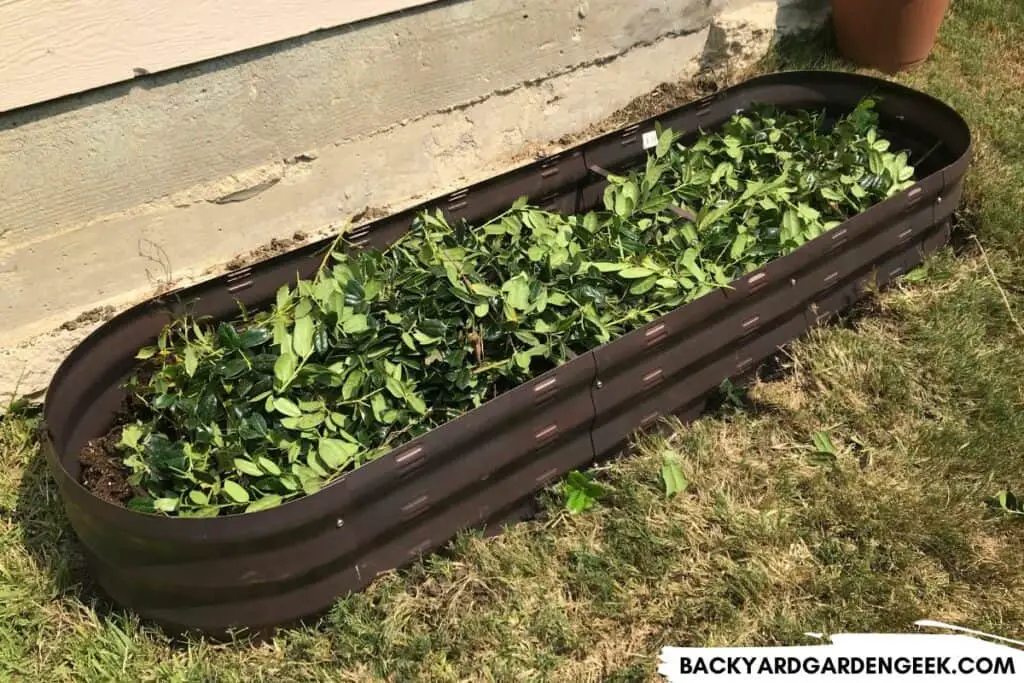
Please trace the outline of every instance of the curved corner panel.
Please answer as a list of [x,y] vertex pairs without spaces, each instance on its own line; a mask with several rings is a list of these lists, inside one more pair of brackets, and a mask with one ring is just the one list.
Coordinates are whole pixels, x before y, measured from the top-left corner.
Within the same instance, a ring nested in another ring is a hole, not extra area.
[[345,475],[316,494],[262,512],[209,519],[179,519],[137,513],[99,500],[79,484],[78,453],[87,441],[108,431],[125,395],[120,385],[134,366],[134,354],[182,311],[225,320],[242,304],[251,310],[268,305],[279,286],[313,274],[334,239],[327,239],[136,306],[100,327],[67,356],[49,386],[45,407],[47,456],[70,520],[100,585],[115,601],[169,628],[221,635],[233,628],[265,629],[321,612],[337,597],[364,588],[374,578],[444,544],[460,530],[506,517],[537,491],[567,473],[619,448],[634,430],[670,413],[695,418],[708,392],[726,378],[745,374],[778,348],[852,304],[870,282],[882,284],[915,265],[949,238],[949,220],[960,199],[971,152],[970,131],[956,111],[926,95],[888,82],[851,74],[794,72],[756,78],[707,98],[353,230],[348,241],[356,247],[384,248],[413,227],[418,212],[440,210],[450,219],[475,223],[496,216],[521,196],[549,210],[568,213],[590,210],[602,199],[604,170],[618,171],[643,162],[643,135],[660,122],[691,140],[757,101],[788,108],[823,108],[833,117],[851,109],[866,95],[877,96],[884,133],[921,159],[917,185],[871,208],[781,259],[535,379]]

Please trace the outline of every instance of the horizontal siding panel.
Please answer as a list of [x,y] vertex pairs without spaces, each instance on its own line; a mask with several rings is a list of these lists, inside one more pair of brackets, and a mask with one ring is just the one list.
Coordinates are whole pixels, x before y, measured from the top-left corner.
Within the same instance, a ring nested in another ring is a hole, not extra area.
[[305,0],[105,0],[0,0],[0,112],[127,80],[144,73],[154,73],[329,28],[437,1],[433,0],[328,0],[320,3]]

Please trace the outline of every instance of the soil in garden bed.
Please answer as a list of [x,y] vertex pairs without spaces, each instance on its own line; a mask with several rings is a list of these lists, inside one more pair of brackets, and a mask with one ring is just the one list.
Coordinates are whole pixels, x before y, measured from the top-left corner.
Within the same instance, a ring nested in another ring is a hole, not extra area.
[[[90,492],[105,501],[124,507],[133,496],[144,495],[145,492],[131,485],[128,480],[131,472],[124,462],[124,453],[119,446],[124,426],[131,423],[135,414],[144,406],[129,393],[116,413],[112,427],[102,436],[89,440],[78,455],[81,468],[80,483]],[[144,365],[137,370],[140,377],[147,378],[154,372],[153,367]]]
[[128,480],[129,470],[123,465],[123,455],[117,447],[121,437],[122,426],[118,424],[103,436],[91,440],[84,446],[79,455],[79,461],[81,465],[81,483],[89,492],[106,501],[123,506],[134,495],[134,491]]

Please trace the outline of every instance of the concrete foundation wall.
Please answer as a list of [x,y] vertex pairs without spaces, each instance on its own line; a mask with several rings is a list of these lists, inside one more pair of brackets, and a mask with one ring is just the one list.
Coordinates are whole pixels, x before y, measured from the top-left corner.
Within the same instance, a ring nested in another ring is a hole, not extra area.
[[0,404],[15,389],[30,394],[43,389],[57,363],[101,319],[168,286],[185,284],[221,270],[234,256],[301,230],[307,238],[338,229],[367,208],[396,210],[557,150],[556,140],[586,131],[635,98],[667,82],[686,81],[703,69],[736,71],[764,54],[776,33],[819,25],[828,0],[640,0],[626,4],[579,0],[461,0],[362,23],[0,116],[0,361]]

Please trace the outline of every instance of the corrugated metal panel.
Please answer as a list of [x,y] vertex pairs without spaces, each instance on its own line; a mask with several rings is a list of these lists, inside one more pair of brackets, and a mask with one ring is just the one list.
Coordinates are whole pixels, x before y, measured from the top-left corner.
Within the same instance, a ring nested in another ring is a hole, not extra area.
[[74,529],[85,546],[98,581],[114,600],[174,629],[191,628],[218,635],[237,625],[259,630],[319,612],[337,596],[363,588],[372,578],[444,543],[460,530],[514,514],[529,497],[567,472],[620,448],[634,430],[672,412],[696,416],[708,391],[725,379],[745,374],[776,349],[854,301],[870,279],[883,283],[914,265],[949,238],[949,219],[959,199],[971,149],[970,132],[955,111],[926,95],[886,82],[856,75],[812,72],[766,76],[504,175],[357,229],[352,235],[362,244],[382,248],[411,228],[417,211],[439,209],[451,217],[477,222],[505,210],[519,195],[561,211],[587,210],[600,200],[602,171],[621,169],[643,159],[642,136],[659,120],[688,135],[716,126],[756,99],[788,107],[850,108],[865,94],[879,95],[887,134],[921,151],[939,144],[922,171],[927,176],[913,188],[857,216],[786,257],[540,377],[350,473],[317,494],[268,511],[213,519],[175,519],[135,513],[96,499],[79,484],[77,453],[88,439],[106,432],[122,399],[120,383],[132,366],[135,349],[146,345],[185,304],[201,315],[231,316],[240,300],[251,308],[267,305],[280,285],[316,271],[329,239],[135,307],[99,328],[66,358],[49,388],[46,407],[48,458]]

